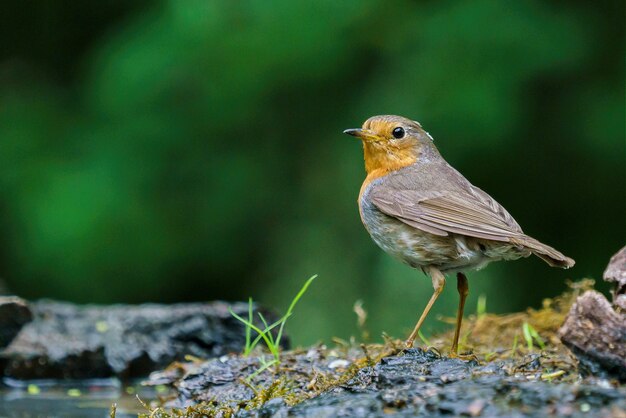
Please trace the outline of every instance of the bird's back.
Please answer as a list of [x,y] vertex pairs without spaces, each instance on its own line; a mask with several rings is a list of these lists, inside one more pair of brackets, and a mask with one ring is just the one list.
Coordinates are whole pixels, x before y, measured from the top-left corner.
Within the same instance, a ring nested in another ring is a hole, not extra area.
[[384,187],[399,193],[413,190],[417,194],[425,197],[441,195],[450,195],[465,196],[488,209],[491,213],[504,223],[513,231],[522,233],[522,229],[508,211],[493,198],[485,192],[472,184],[457,170],[440,157],[425,161],[419,160],[414,164],[391,173],[384,177],[380,184]]
[[524,234],[520,226],[502,205],[486,193],[472,184],[441,157],[425,161],[420,161],[379,178],[366,185],[359,202],[363,222],[377,244],[386,251],[413,266],[435,265],[443,271],[481,268],[489,262],[504,259],[510,260],[535,254],[551,265],[569,268],[574,262],[556,250]]

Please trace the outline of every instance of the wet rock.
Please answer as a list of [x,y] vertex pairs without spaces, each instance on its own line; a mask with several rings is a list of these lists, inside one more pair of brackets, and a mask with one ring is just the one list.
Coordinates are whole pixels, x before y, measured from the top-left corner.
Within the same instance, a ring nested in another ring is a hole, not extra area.
[[26,324],[32,320],[33,316],[28,304],[20,298],[12,296],[0,296],[0,349],[6,347],[12,341],[22,328]]
[[540,381],[529,382],[525,376],[507,376],[500,374],[492,374],[476,362],[434,357],[420,350],[409,350],[402,355],[388,359],[372,368],[365,369],[358,377],[340,388],[329,391],[313,399],[307,400],[291,408],[284,406],[275,408],[266,404],[261,410],[242,414],[241,416],[267,417],[298,416],[333,417],[339,416],[362,417],[412,417],[475,416],[502,417],[521,416],[559,416],[555,411],[569,409],[572,417],[589,416],[582,412],[587,404],[599,416],[611,413],[613,409],[626,407],[626,390],[596,387],[589,385],[556,384]]
[[[411,349],[382,358],[376,365],[363,367],[365,361],[357,358],[358,351],[348,350],[338,356],[362,367],[339,375],[328,366],[338,357],[330,358],[327,350],[319,349],[316,356],[304,353],[284,353],[284,365],[273,373],[267,370],[250,378],[251,372],[258,368],[258,358],[244,358],[233,356],[211,361],[174,383],[179,395],[171,405],[197,405],[200,401],[208,402],[220,411],[216,416],[257,417],[434,417],[467,416],[502,417],[532,417],[565,416],[573,417],[604,416],[608,417],[626,409],[626,389],[603,384],[582,384],[573,380],[555,383],[537,378],[547,367],[540,361],[529,361],[524,363],[535,365],[538,369],[519,371],[513,360],[503,360],[482,365],[475,361],[442,357],[433,352],[419,349]],[[311,390],[312,377],[335,383]]]
[[559,333],[562,342],[574,353],[581,363],[581,372],[602,377],[614,377],[626,382],[626,316],[620,314],[613,310],[610,304],[602,294],[594,291],[588,291],[579,297],[571,309]]
[[[352,376],[357,368],[353,364],[363,353],[355,348],[341,354],[321,346],[304,351],[288,352],[281,354],[280,375],[275,374],[276,368],[272,367],[262,371],[265,365],[274,360],[271,355],[245,357],[233,354],[214,359],[198,364],[182,364],[178,366],[185,369],[184,374],[156,372],[150,375],[147,385],[168,384],[175,386],[177,397],[171,400],[169,406],[180,407],[219,400],[220,406],[234,410],[243,405],[254,405],[261,397],[266,401],[288,395],[291,402],[299,396],[311,391],[321,390],[331,381],[337,381],[343,376]],[[340,360],[354,368],[348,369],[336,365]],[[262,396],[254,388],[261,388]]]
[[[116,376],[124,378],[146,376],[152,371],[163,368],[175,360],[182,360],[187,355],[203,358],[220,356],[230,352],[240,352],[245,342],[244,328],[228,311],[229,305],[238,315],[247,316],[248,305],[243,303],[228,304],[224,302],[198,303],[168,305],[148,304],[144,305],[82,306],[58,302],[43,301],[30,304],[33,318],[0,354],[0,371],[3,376],[21,379],[50,378],[60,379],[69,378],[78,379]],[[273,315],[263,312],[270,321],[275,320]]]

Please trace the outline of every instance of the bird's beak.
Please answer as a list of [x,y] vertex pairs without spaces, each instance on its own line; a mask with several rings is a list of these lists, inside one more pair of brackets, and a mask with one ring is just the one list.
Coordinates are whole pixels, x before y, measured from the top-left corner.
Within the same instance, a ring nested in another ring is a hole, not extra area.
[[377,135],[373,132],[372,131],[358,128],[356,129],[347,129],[342,132],[345,134],[350,135],[361,139],[368,142],[372,142],[380,140],[379,136]]

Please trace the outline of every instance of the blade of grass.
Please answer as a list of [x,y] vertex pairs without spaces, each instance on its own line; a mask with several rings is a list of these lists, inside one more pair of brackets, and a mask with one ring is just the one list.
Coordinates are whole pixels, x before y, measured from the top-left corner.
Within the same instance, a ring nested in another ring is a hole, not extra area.
[[[252,329],[248,326],[246,324],[246,335],[245,333],[246,342],[245,349],[243,355],[247,357],[250,353],[252,349],[251,345],[251,333]],[[252,322],[253,316],[252,308],[253,302],[253,301],[251,297],[249,297],[248,304],[248,318],[249,322]]]
[[421,330],[418,331],[418,336],[426,346],[430,346],[430,341],[423,335]]
[[513,354],[515,354],[517,349],[518,341],[518,336],[517,333],[514,337],[513,345],[511,350]]
[[261,367],[257,370],[244,379],[248,382],[251,382],[252,379],[270,367],[279,362],[280,361],[276,359],[272,360],[273,361],[263,363]]
[[317,273],[307,280],[303,286],[292,301],[289,307],[287,312],[284,317],[285,318],[280,327],[275,341],[277,346],[279,346],[283,333],[284,326],[287,318],[291,315],[296,304],[306,291],[310,285],[317,276]]
[[529,323],[529,328],[530,334],[535,341],[537,343],[541,350],[545,350],[545,344],[543,340],[535,329]]
[[528,322],[524,322],[522,327],[523,333],[524,338],[527,344],[528,351],[532,351],[533,345],[533,340],[530,331]]
[[[267,328],[264,333],[266,333],[270,331],[282,323],[284,317],[279,320],[275,322],[268,327]],[[262,339],[263,335],[260,334],[252,341],[251,346],[253,350],[261,339]]]
[[486,313],[486,304],[487,300],[486,295],[482,294],[478,297],[476,311],[478,319],[479,318],[483,317]]
[[545,373],[541,375],[541,379],[551,381],[555,378],[559,377],[565,374],[566,372],[563,370],[557,370],[557,371],[549,373]]
[[272,342],[267,336],[268,330],[263,331],[251,322],[248,321],[237,314],[229,307],[230,314],[241,322],[250,327],[255,331],[262,337],[271,353],[275,356],[275,357],[280,355],[276,351],[275,346]]
[[[275,351],[278,352],[278,347],[276,347],[275,341],[274,341],[272,333],[268,331],[269,326],[266,320],[263,315],[259,312],[258,311],[258,315],[263,324],[265,328],[265,331],[267,331],[267,336],[271,343],[274,347]],[[275,359],[278,360],[278,359],[279,358]]]
[[[278,320],[268,327],[267,328],[264,333],[264,334],[271,331],[282,323],[282,320]],[[255,339],[252,342],[252,349],[254,349],[259,342],[263,336],[261,335],[257,335]]]

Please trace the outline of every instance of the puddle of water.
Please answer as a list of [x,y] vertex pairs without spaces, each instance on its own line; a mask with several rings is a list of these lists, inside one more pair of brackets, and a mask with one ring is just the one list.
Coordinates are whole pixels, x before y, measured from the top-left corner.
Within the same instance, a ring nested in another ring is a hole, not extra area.
[[140,386],[138,382],[124,384],[116,379],[107,379],[72,381],[60,381],[42,380],[22,381],[11,379],[4,379],[0,385],[0,417],[15,418],[51,418],[55,417],[72,418],[108,418],[113,404],[117,405],[116,418],[136,418],[138,413],[147,412],[137,399],[137,395],[146,403],[162,394],[162,388],[148,388]]

